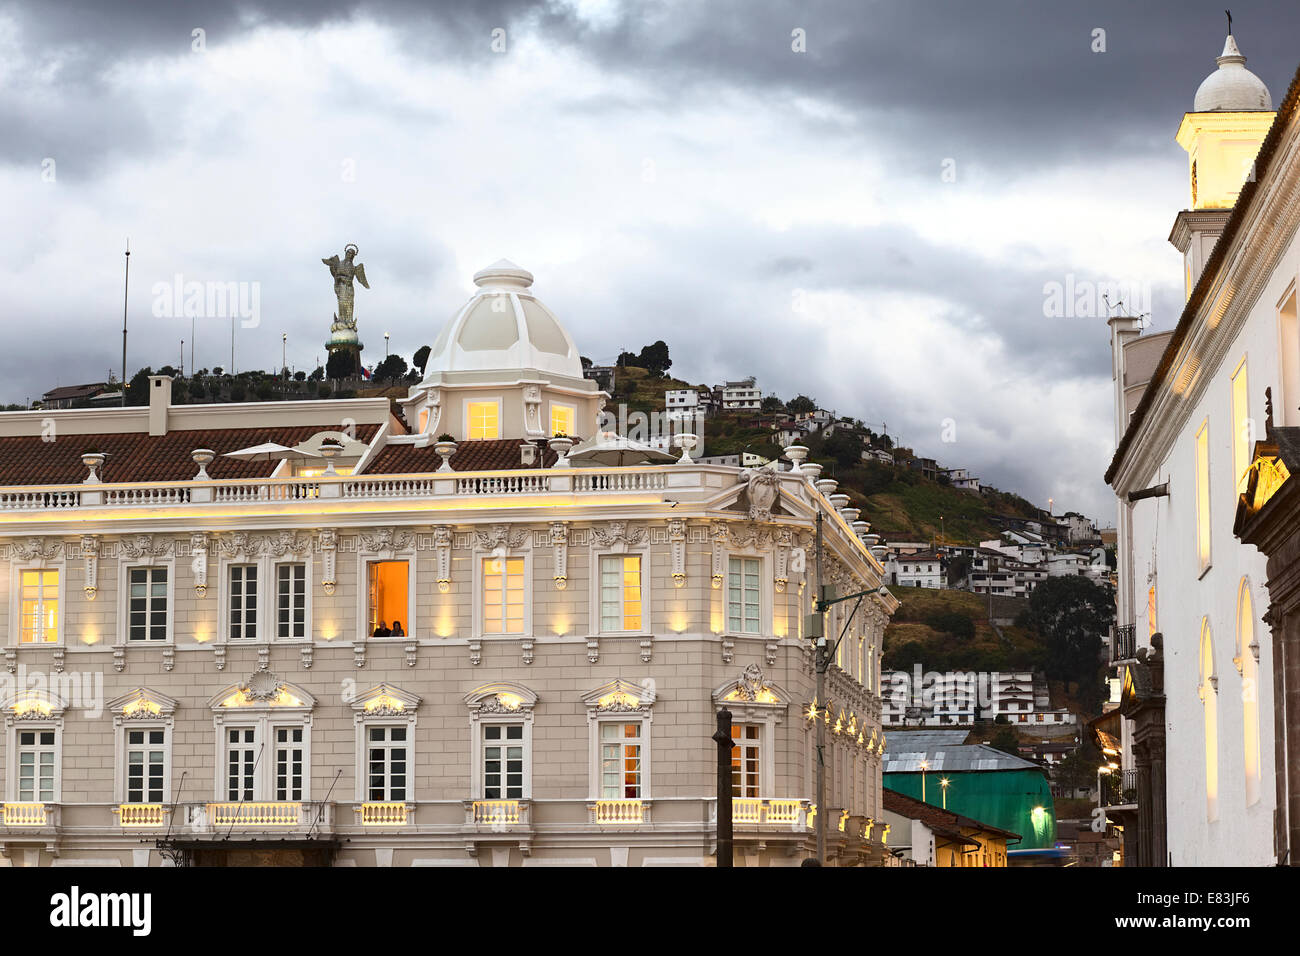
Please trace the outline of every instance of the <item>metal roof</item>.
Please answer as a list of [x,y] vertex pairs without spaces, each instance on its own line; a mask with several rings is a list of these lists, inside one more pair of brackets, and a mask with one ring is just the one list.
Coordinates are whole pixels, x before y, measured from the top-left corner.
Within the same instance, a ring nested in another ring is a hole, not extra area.
[[925,771],[929,773],[944,772],[979,772],[1025,770],[1043,770],[1040,765],[983,744],[963,744],[967,731],[939,731],[893,732],[886,737],[887,749],[883,756],[882,773],[921,773],[923,760],[927,765]]

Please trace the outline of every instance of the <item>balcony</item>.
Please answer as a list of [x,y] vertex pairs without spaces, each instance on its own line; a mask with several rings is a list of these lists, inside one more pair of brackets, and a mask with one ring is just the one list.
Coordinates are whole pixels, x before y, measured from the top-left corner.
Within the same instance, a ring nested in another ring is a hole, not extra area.
[[[811,826],[812,816],[810,801],[794,798],[737,798],[732,799],[732,817],[733,829],[785,829],[802,831]],[[716,825],[717,805],[715,800],[711,807],[710,823]]]
[[161,804],[122,804],[112,809],[119,819],[119,825],[123,828],[139,828],[160,827],[166,825],[166,818],[171,809]]
[[639,826],[649,822],[649,805],[640,799],[600,799],[589,805],[595,823],[601,826]]
[[6,802],[3,806],[3,822],[6,827],[20,828],[49,828],[57,825],[57,805],[40,802]]
[[185,816],[187,824],[194,833],[217,833],[228,832],[232,834],[281,833],[294,833],[305,831],[321,834],[333,832],[333,803],[310,801],[246,801],[242,802],[216,802],[185,805]]
[[404,802],[367,802],[356,807],[356,813],[362,826],[405,826],[410,819],[412,807]]
[[1110,663],[1115,664],[1136,659],[1136,625],[1112,626],[1111,634]]
[[520,800],[476,800],[467,802],[467,824],[479,828],[490,828],[497,833],[516,828],[526,828],[529,824],[529,802]]

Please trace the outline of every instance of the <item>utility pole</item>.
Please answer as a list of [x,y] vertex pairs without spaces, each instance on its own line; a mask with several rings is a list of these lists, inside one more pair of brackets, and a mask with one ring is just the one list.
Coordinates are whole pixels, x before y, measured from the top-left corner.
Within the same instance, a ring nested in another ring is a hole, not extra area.
[[127,386],[128,380],[126,376],[127,348],[127,309],[129,289],[129,258],[130,254],[128,237],[126,242],[125,261],[124,291],[123,328],[122,363],[122,395],[121,404],[124,408],[127,403]]
[[[827,647],[824,629],[823,592],[823,514],[819,507],[816,520],[815,565],[815,654],[816,686],[815,699],[821,708],[826,708],[825,685]],[[827,808],[825,802],[825,722],[819,714],[815,715],[817,764],[815,769],[816,807],[816,858],[819,866],[825,866]]]
[[721,868],[730,868],[734,867],[733,852],[733,800],[730,761],[734,743],[731,735],[732,713],[725,709],[717,713],[717,728],[713,738],[717,743],[717,858],[716,865]]

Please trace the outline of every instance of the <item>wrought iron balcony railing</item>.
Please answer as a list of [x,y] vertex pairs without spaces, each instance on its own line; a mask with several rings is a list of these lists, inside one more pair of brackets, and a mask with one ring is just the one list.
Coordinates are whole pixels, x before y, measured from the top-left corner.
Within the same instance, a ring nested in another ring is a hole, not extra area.
[[1110,660],[1112,664],[1136,659],[1136,624],[1112,626],[1111,637]]

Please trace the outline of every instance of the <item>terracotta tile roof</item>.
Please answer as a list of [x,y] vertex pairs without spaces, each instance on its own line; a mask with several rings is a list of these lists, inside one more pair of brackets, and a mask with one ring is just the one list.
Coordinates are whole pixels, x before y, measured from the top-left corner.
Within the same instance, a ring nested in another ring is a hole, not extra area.
[[909,818],[919,820],[932,829],[948,834],[959,833],[960,828],[977,829],[993,834],[1005,837],[1013,841],[1021,839],[1021,835],[973,819],[915,799],[886,787],[882,789],[883,807],[887,810]]
[[[180,430],[156,437],[143,432],[57,435],[53,442],[44,441],[41,436],[0,436],[0,485],[81,483],[89,474],[80,456],[92,448],[109,456],[99,474],[108,482],[175,481],[191,479],[198,470],[190,455],[195,448],[211,448],[218,456],[206,469],[213,479],[268,477],[278,465],[277,461],[246,462],[223,457],[224,453],[268,442],[292,446],[322,431],[338,430],[337,422],[310,426]],[[378,425],[361,425],[356,428],[357,440],[368,442],[375,437]]]
[[[451,459],[452,470],[459,471],[518,470],[539,465],[527,466],[522,464],[520,449],[521,439],[461,441]],[[431,442],[427,447],[420,448],[410,444],[387,445],[365,469],[365,474],[410,474],[436,471],[442,463]],[[547,449],[542,458],[544,467],[552,466],[557,458],[556,452]]]

